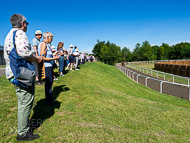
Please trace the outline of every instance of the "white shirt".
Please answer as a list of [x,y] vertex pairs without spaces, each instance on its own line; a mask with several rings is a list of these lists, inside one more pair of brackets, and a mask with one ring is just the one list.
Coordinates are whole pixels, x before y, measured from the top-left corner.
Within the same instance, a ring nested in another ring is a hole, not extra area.
[[[30,57],[32,55],[31,48],[28,38],[25,32],[24,31],[19,29],[16,33],[15,38],[16,50],[18,55],[22,58],[26,59]],[[10,60],[8,56],[10,56],[7,54],[11,52],[10,51],[14,48],[13,41],[13,35],[15,30],[18,30],[14,28],[10,30],[5,39],[4,44],[4,56],[6,64],[6,70],[5,68],[6,78],[8,79],[14,76],[10,67]]]
[[77,52],[72,53],[77,56],[78,55],[80,54]]

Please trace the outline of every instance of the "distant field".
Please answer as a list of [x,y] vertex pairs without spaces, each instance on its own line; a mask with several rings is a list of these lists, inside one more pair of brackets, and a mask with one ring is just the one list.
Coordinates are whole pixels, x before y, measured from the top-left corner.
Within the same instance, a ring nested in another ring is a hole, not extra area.
[[[130,79],[114,66],[110,66],[99,62],[87,63],[81,66],[79,71],[70,71],[63,77],[58,77],[59,80],[53,84],[53,96],[57,99],[56,108],[54,108],[44,105],[45,101],[44,86],[36,86],[35,103],[31,116],[32,121],[38,121],[42,124],[33,132],[40,135],[40,138],[33,142],[52,143],[73,142],[77,142],[81,143],[86,142],[119,142],[123,143],[130,142],[140,142],[144,143],[151,142],[166,143],[171,142],[173,143],[190,142],[189,129],[190,131],[190,102],[182,99],[157,92],[135,82]],[[14,88],[7,79],[3,75],[0,79],[0,126],[0,142],[15,142],[16,133],[9,133],[11,132],[10,128],[17,128],[17,99]],[[56,70],[55,75],[59,75],[58,70]]]
[[0,67],[6,67],[6,65],[0,65]]
[[142,68],[152,69],[153,71],[154,67],[154,64],[152,63],[148,64],[135,64],[135,66],[144,67]]

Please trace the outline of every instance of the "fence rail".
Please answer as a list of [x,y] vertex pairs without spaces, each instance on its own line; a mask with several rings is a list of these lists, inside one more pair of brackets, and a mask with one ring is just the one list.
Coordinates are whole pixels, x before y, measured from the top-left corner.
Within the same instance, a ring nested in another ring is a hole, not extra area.
[[[188,81],[188,85],[184,84],[180,84],[172,82],[170,82],[154,78],[142,75],[134,71],[133,71],[126,67],[122,67],[121,65],[117,64],[116,67],[121,71],[127,75],[129,77],[138,83],[145,85],[147,87],[151,88],[151,89],[159,91],[160,93],[164,93],[172,95],[186,99],[190,101],[190,92],[189,83]],[[181,92],[182,91],[184,92]]]
[[[186,80],[186,84],[187,84],[189,88],[190,84],[190,78],[188,77],[180,76],[176,75],[163,72],[161,72],[154,70],[149,69],[136,66],[132,65],[126,65],[126,66],[141,72],[151,75],[151,76],[156,75],[156,78],[160,78],[159,77],[159,75],[163,75],[161,76],[160,77],[164,78],[163,79],[163,80],[172,79],[173,84],[174,83],[181,82],[185,83]],[[182,80],[184,79],[184,81],[179,81],[179,80],[183,79]]]

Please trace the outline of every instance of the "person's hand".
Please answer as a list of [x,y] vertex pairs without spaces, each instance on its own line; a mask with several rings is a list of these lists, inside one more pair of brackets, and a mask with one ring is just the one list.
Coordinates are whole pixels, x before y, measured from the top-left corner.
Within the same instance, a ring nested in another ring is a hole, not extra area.
[[53,49],[51,51],[53,52],[57,50]]
[[58,60],[60,56],[56,56],[55,58],[54,56],[54,60]]
[[60,52],[58,51],[55,52],[51,55],[56,56],[58,56],[56,55]]
[[37,63],[41,63],[43,59],[41,56],[37,56],[38,60]]

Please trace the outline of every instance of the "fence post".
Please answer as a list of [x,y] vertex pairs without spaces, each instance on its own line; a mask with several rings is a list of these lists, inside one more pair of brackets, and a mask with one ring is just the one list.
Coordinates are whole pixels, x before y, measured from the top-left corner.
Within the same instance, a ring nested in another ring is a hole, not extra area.
[[137,82],[138,84],[138,79],[139,73],[137,76]]
[[157,73],[157,79],[158,77],[158,71]]
[[173,76],[173,84],[174,82],[174,74]]
[[145,80],[145,85],[147,88],[147,79],[151,77],[147,77]]
[[160,93],[162,93],[162,83],[166,81],[161,81],[160,86]]

